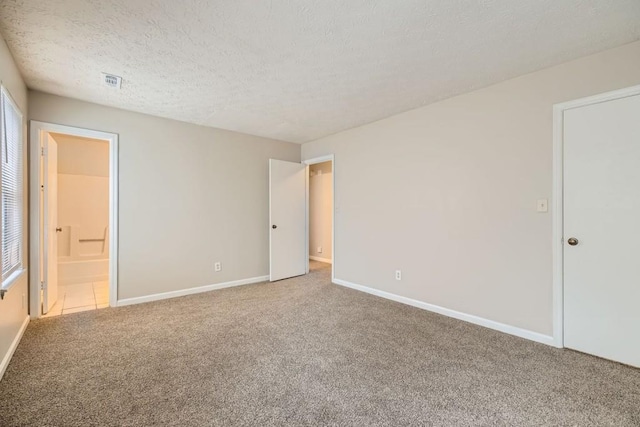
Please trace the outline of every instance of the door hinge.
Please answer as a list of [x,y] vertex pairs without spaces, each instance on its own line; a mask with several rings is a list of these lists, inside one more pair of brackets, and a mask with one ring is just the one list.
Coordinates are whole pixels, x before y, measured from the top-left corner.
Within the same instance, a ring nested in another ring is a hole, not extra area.
[[41,156],[44,156],[45,154],[44,147],[41,147]]
[[40,285],[40,290],[44,290],[44,282],[41,282]]

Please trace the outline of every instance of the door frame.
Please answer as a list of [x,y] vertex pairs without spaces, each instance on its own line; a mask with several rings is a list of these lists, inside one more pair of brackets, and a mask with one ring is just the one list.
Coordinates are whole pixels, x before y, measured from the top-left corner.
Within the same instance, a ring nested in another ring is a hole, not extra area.
[[309,221],[310,199],[310,189],[309,166],[315,164],[331,161],[332,165],[332,229],[331,233],[332,239],[332,246],[331,281],[335,282],[335,267],[336,263],[335,242],[336,194],[335,190],[336,188],[335,159],[334,154],[331,154],[304,160],[301,162],[306,165],[306,188],[305,231],[306,269],[307,275],[309,272],[309,258],[310,254],[309,249],[309,230],[310,226]]
[[117,304],[118,274],[118,134],[31,120],[30,125],[29,148],[29,240],[30,253],[29,258],[30,265],[29,284],[30,301],[29,306],[30,316],[33,320],[42,316],[40,286],[40,222],[41,208],[40,204],[41,154],[40,142],[42,133],[58,133],[87,138],[106,140],[109,144],[109,285],[109,305],[114,308]]
[[564,212],[563,203],[564,184],[563,180],[564,150],[564,112],[571,109],[577,108],[633,96],[640,95],[640,85],[630,87],[553,105],[553,178],[552,201],[552,230],[553,288],[553,344],[559,348],[564,348],[564,261],[563,257],[564,245]]

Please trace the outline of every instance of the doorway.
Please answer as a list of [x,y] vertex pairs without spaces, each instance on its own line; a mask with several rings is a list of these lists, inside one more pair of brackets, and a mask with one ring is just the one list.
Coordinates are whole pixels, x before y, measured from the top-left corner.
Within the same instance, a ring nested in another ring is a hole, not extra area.
[[310,164],[308,168],[309,172],[308,179],[308,233],[307,237],[309,245],[309,256],[310,270],[329,268],[332,263],[333,219],[333,166],[332,161],[325,161],[325,162]]
[[39,122],[31,122],[31,207],[30,214],[31,236],[31,264],[40,267],[31,271],[31,294],[30,309],[32,318],[63,315],[115,306],[117,294],[117,135]]
[[310,263],[314,268],[331,266],[331,281],[335,278],[335,163],[333,154],[297,163],[273,159],[269,160],[269,247],[270,281],[276,281],[309,273]]
[[640,170],[637,166],[640,162],[640,86],[555,106],[556,134],[554,138],[556,167],[554,176],[555,184],[554,253],[555,273],[555,310],[554,333],[558,345],[634,366],[640,367],[640,342],[637,338],[637,332],[640,328],[640,285],[640,265],[637,259],[637,242],[640,236]]
[[303,164],[307,165],[307,184],[306,201],[307,223],[306,227],[307,269],[308,274],[311,265],[315,268],[326,268],[329,263],[331,268],[331,281],[335,279],[335,214],[336,210],[335,199],[335,159],[333,154],[305,160]]

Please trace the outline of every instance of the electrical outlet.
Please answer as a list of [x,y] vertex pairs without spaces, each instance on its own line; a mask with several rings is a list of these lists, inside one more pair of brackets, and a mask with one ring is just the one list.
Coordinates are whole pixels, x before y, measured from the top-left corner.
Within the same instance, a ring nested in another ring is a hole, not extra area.
[[220,262],[216,262],[214,265],[215,272],[220,272],[222,267],[221,268],[221,264]]
[[323,247],[319,246],[317,248],[317,253],[322,253],[322,248]]
[[395,273],[395,279],[399,281],[400,279],[401,281],[402,275],[401,270],[396,270]]

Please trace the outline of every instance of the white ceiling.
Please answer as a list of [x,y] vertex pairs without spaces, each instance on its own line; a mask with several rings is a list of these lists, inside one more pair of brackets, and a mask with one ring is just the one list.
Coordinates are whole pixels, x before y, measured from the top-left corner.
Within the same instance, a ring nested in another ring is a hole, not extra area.
[[[199,124],[302,143],[526,73],[640,39],[640,0],[627,0],[257,0],[48,0],[44,1],[0,0],[0,30],[14,55],[30,88],[98,103]],[[120,92],[100,86],[101,71],[124,77]]]

